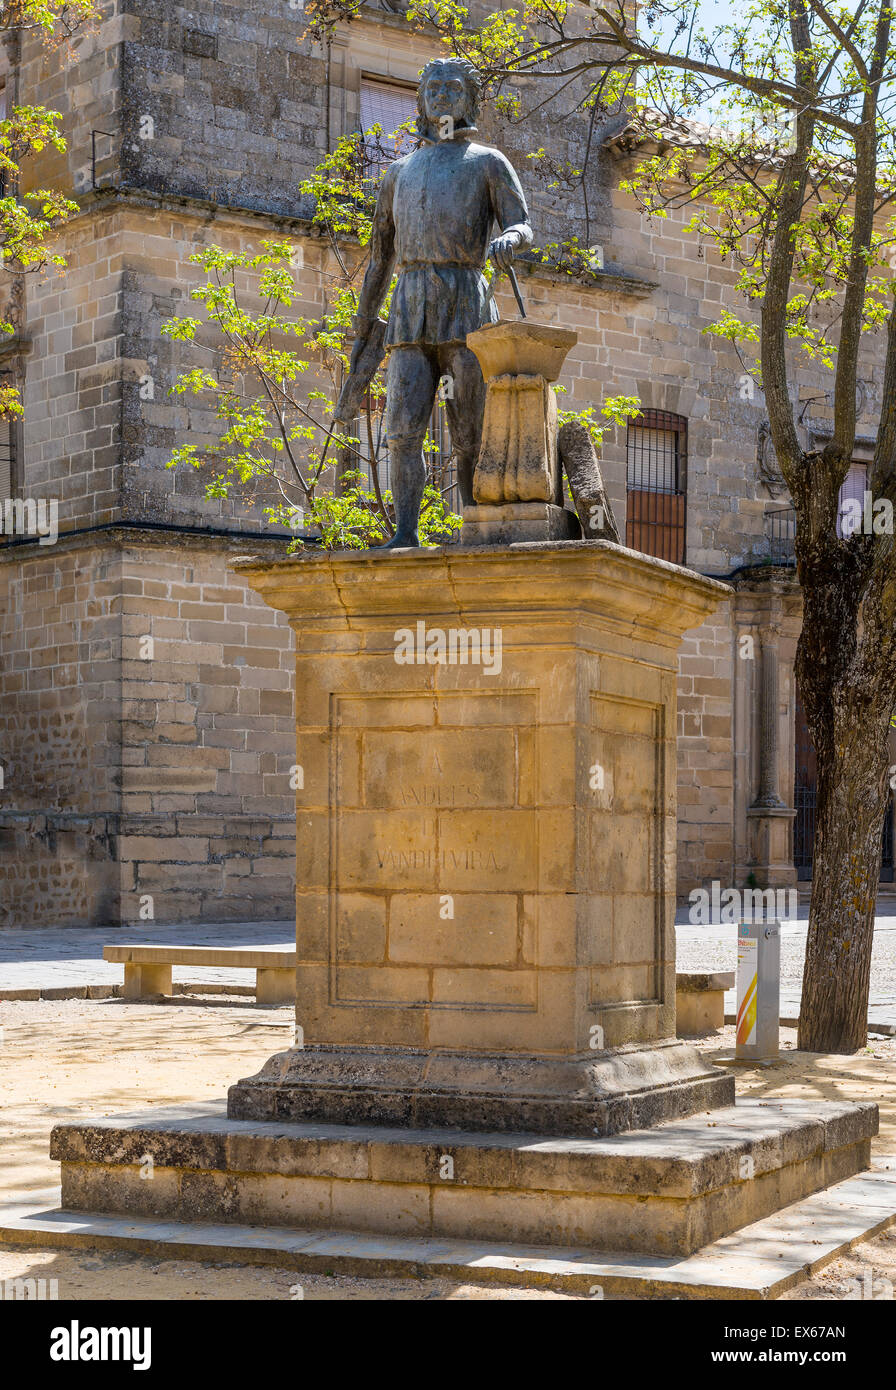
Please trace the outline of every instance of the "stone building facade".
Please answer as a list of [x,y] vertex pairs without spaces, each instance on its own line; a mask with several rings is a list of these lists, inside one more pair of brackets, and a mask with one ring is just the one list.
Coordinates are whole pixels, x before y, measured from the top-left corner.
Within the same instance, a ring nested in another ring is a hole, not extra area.
[[[187,311],[200,273],[188,256],[208,244],[247,249],[268,235],[287,235],[303,247],[297,314],[320,315],[328,266],[326,247],[309,231],[309,205],[296,190],[336,139],[373,112],[411,109],[417,74],[436,47],[410,32],[399,13],[372,5],[337,30],[327,51],[303,39],[302,10],[249,1],[238,6],[200,0],[188,11],[165,0],[108,0],[98,28],[77,41],[71,62],[29,38],[8,40],[3,74],[8,102],[43,103],[61,112],[68,148],[27,171],[29,186],[74,186],[81,209],[59,238],[69,269],[4,289],[17,334],[0,348],[0,367],[23,381],[26,420],[9,440],[9,497],[58,503],[58,538],[8,534],[0,547],[0,924],[89,924],[287,918],[293,913],[295,827],[292,633],[228,566],[235,555],[283,553],[286,540],[266,523],[259,504],[207,500],[203,474],[164,466],[176,444],[213,438],[213,419],[201,399],[167,396],[176,374],[196,358],[160,334],[166,318]],[[610,499],[630,542],[731,582],[732,598],[684,644],[680,661],[679,886],[793,885],[798,716],[792,668],[801,606],[788,554],[786,501],[763,433],[763,399],[747,390],[730,344],[702,332],[733,298],[734,272],[684,230],[683,216],[648,224],[618,187],[638,151],[625,131],[602,146],[590,188],[591,240],[603,248],[603,267],[582,284],[533,262],[520,266],[530,318],[576,329],[578,342],[566,361],[562,407],[584,408],[615,394],[638,395],[646,413],[641,423],[607,438],[602,461]],[[524,155],[550,138],[559,157],[574,156],[582,131],[538,126],[499,131],[484,112],[481,134],[504,148],[523,176],[540,245],[580,225],[581,211],[534,179]],[[830,421],[829,381],[799,372],[804,427],[822,437]],[[870,436],[882,369],[872,342],[864,368],[862,429]]]

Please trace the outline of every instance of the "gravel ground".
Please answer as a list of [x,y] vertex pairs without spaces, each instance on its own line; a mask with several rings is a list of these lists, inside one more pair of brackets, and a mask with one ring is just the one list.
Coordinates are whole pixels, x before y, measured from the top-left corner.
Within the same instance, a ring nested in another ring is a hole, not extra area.
[[[59,1119],[222,1097],[231,1081],[251,1073],[290,1040],[290,1011],[259,1010],[250,1004],[211,1007],[192,1000],[170,1005],[131,1005],[119,1000],[73,1001],[0,1003],[4,1065],[0,1071],[0,1198],[53,1185],[58,1173],[48,1157],[49,1131]],[[0,1279],[30,1276],[58,1280],[60,1298],[103,1301],[109,1299],[294,1299],[299,1285],[305,1300],[465,1300],[566,1299],[573,1296],[537,1290],[435,1281],[374,1280],[306,1275],[291,1269],[159,1260],[151,1256],[0,1247]],[[896,1153],[896,1040],[881,1041],[848,1058],[796,1053],[794,1030],[782,1030],[782,1060],[771,1068],[737,1069],[739,1095],[877,1100],[881,1107],[881,1132],[876,1152]],[[863,1244],[785,1297],[823,1300],[857,1296],[868,1279],[873,1293],[896,1283],[896,1232]],[[734,1040],[730,1026],[698,1044],[708,1056],[731,1054]]]
[[[9,1200],[11,1194],[44,1189],[58,1182],[58,1165],[48,1159],[49,1135],[54,1123],[91,1113],[105,1115],[149,1105],[221,1098],[234,1079],[254,1073],[271,1054],[291,1044],[292,1010],[258,1010],[253,1004],[223,1006],[217,1000],[166,1005],[132,1005],[119,1000],[68,1001],[0,1002],[3,1064],[0,1075],[0,1200]],[[565,1299],[569,1296],[544,1290],[437,1281],[383,1280],[308,1275],[293,1269],[166,1260],[126,1253],[33,1250],[0,1246],[0,1280],[27,1276],[57,1281],[60,1300],[293,1300],[474,1300]]]
[[119,1299],[130,1301],[292,1301],[300,1298],[309,1301],[543,1300],[584,1301],[562,1293],[513,1287],[454,1283],[444,1280],[385,1280],[318,1276],[286,1269],[164,1260],[125,1253],[49,1251],[32,1251],[0,1246],[0,1279],[24,1277],[57,1281],[59,1300],[96,1301]]

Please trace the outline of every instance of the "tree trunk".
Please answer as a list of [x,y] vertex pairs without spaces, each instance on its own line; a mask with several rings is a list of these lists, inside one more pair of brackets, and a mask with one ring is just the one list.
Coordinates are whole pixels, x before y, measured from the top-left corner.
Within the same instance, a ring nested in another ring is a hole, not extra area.
[[880,870],[885,802],[879,756],[872,740],[855,740],[843,754],[820,758],[811,904],[797,1047],[816,1052],[853,1053],[865,1045],[867,1038],[867,1016],[875,907]]
[[882,854],[882,830],[888,792],[889,724],[895,690],[892,598],[882,572],[864,575],[853,548],[839,567],[828,558],[826,584],[804,586],[804,620],[797,653],[797,679],[817,757],[817,796],[811,903],[797,1046],[808,1051],[851,1053],[865,1046],[874,920]]

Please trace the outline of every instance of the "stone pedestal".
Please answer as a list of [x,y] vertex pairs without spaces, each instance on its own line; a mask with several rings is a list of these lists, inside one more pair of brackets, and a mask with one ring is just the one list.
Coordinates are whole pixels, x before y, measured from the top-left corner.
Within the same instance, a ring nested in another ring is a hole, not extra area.
[[608,1134],[733,1101],[733,1083],[674,1037],[675,689],[679,636],[713,610],[725,587],[600,541],[507,550],[422,551],[397,557],[368,552],[241,567],[253,588],[287,615],[297,635],[298,752],[304,783],[297,796],[297,1019],[306,1046],[280,1055],[230,1092],[230,1116],[589,1134]]
[[475,505],[464,508],[460,542],[462,546],[505,545],[548,540],[568,540],[581,538],[581,526],[575,513],[563,507],[550,503],[529,502],[498,505]]
[[572,330],[525,321],[493,324],[468,335],[467,342],[480,361],[487,388],[481,446],[473,477],[474,507],[465,508],[461,544],[470,545],[573,538],[582,533],[574,513],[565,514],[557,442],[557,405],[552,383],[557,380],[567,353],[578,339]]
[[[297,641],[297,1025],[304,1040],[231,1088],[227,1115],[188,1107],[67,1124],[54,1129],[51,1152],[62,1164],[63,1221],[105,1232],[108,1213],[127,1213],[132,1225],[149,1216],[175,1223],[238,1223],[234,1244],[246,1245],[244,1224],[289,1228],[283,1237],[330,1260],[334,1232],[368,1232],[387,1239],[367,1245],[360,1267],[382,1275],[402,1239],[402,1271],[420,1272],[435,1245],[471,1241],[474,1263],[495,1253],[520,1270],[526,1242],[538,1242],[538,1271],[557,1246],[679,1257],[866,1168],[878,1108],[813,1101],[734,1102],[734,1080],[675,1037],[675,660],[680,636],[710,613],[726,587],[603,541],[487,549],[354,553],[242,566],[253,588],[289,616]],[[155,1243],[182,1253],[185,1227],[174,1224]],[[210,1236],[190,1245],[214,1260],[220,1247]]]

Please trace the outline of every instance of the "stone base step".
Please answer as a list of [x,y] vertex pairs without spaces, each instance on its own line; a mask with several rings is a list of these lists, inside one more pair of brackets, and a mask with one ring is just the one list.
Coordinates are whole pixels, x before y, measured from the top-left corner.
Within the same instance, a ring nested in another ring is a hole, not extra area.
[[331,1274],[378,1279],[413,1278],[544,1288],[595,1299],[694,1299],[767,1300],[796,1286],[858,1242],[878,1234],[896,1222],[896,1157],[876,1161],[872,1171],[852,1177],[720,1240],[685,1258],[601,1253],[579,1248],[526,1247],[520,1244],[384,1237],[353,1232],[265,1228],[236,1224],[169,1222],[147,1217],[118,1217],[55,1209],[59,1191],[31,1194],[0,1206],[0,1244],[37,1248],[128,1251],[160,1258],[272,1266],[312,1274]]
[[293,1048],[270,1058],[256,1075],[237,1081],[228,1091],[228,1116],[239,1120],[360,1126],[375,1125],[414,1130],[441,1128],[464,1131],[594,1137],[640,1129],[735,1103],[734,1078],[719,1073],[691,1044],[674,1037],[575,1055],[542,1055],[320,1044]]
[[877,1106],[825,1101],[744,1101],[733,1106],[602,1139],[550,1138],[533,1135],[233,1120],[217,1105],[181,1107],[55,1127],[50,1155],[62,1162],[62,1203],[67,1210],[203,1221],[351,1230],[391,1237],[531,1243],[683,1256],[870,1166],[870,1137],[877,1132]]

